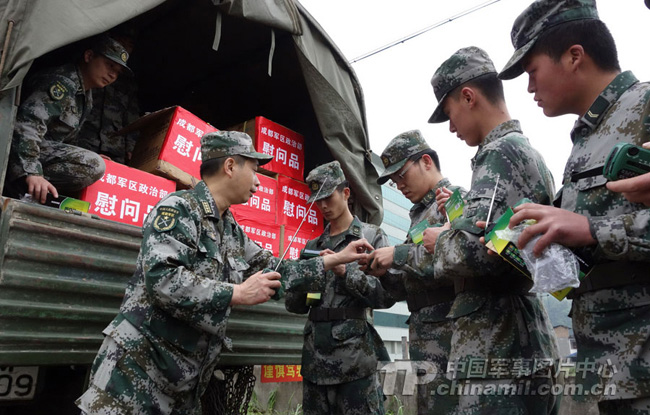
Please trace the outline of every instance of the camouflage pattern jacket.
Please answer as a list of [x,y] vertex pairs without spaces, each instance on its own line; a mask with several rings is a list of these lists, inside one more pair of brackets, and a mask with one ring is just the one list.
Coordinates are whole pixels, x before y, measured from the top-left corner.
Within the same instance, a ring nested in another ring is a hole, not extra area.
[[[377,369],[377,362],[390,360],[380,337],[370,322],[365,319],[346,319],[331,321],[314,321],[308,320],[305,326],[301,374],[307,380],[318,385],[328,385],[344,383],[363,378],[375,373]],[[391,307],[395,302],[382,286],[377,278],[363,273],[356,263],[346,264],[346,277],[336,276],[332,270],[325,273],[325,285],[321,291],[322,301],[313,309],[332,308],[382,309]],[[317,250],[330,249],[337,252],[345,248],[351,242],[365,237],[374,248],[388,246],[387,236],[379,227],[362,222],[355,216],[353,221],[347,231],[338,235],[330,235],[329,224],[319,238],[309,241],[305,248]],[[310,311],[310,307],[306,305],[306,292],[295,292],[286,294],[286,307],[288,311],[302,314]]]
[[[616,387],[616,393],[604,396],[605,399],[628,399],[641,396],[650,396],[650,353],[647,347],[650,337],[647,315],[650,309],[650,293],[648,273],[650,258],[650,210],[643,205],[631,203],[619,193],[610,192],[605,186],[606,180],[602,175],[602,167],[608,154],[616,144],[625,142],[639,145],[650,140],[650,83],[640,83],[630,71],[618,75],[599,96],[587,113],[577,121],[571,133],[573,148],[565,168],[563,186],[556,200],[560,207],[586,216],[597,240],[597,246],[583,249],[581,253],[590,258],[596,266],[588,278],[593,276],[599,267],[605,268],[600,278],[620,285],[582,293],[575,297],[572,304],[573,323],[578,349],[578,362],[597,362],[597,367],[610,367],[610,376],[600,376],[600,370],[587,373],[587,379],[582,382],[588,386],[605,380]],[[624,278],[635,274],[646,287],[632,283],[620,284]],[[576,175],[595,170],[597,174]],[[625,269],[631,265],[635,270]]]
[[487,363],[489,359],[538,359],[542,362],[550,364],[557,358],[557,345],[548,317],[538,296],[526,294],[533,283],[499,256],[489,255],[485,246],[478,241],[483,231],[475,226],[475,221],[486,220],[498,175],[499,179],[493,207],[491,220],[498,218],[508,208],[526,197],[537,203],[549,204],[553,194],[553,180],[540,154],[530,146],[527,138],[523,135],[518,121],[510,120],[494,128],[483,141],[472,161],[473,176],[471,188],[467,194],[463,214],[453,222],[452,229],[441,234],[436,244],[434,259],[434,278],[453,278],[456,284],[466,279],[483,287],[477,289],[459,290],[449,315],[455,322],[449,361],[479,359]]
[[78,67],[73,64],[68,64],[35,75],[28,83],[26,90],[25,98],[18,109],[15,126],[11,151],[10,176],[12,180],[27,175],[43,175],[43,169],[39,159],[41,141],[46,140],[75,144],[75,140],[82,124],[92,106],[92,96],[90,90],[84,92],[83,81]]
[[123,73],[115,82],[103,88],[93,90],[93,107],[84,123],[78,136],[77,145],[81,147],[110,157],[113,161],[124,164],[126,160],[126,155],[133,151],[137,138],[137,133],[121,135],[114,134],[139,118],[139,107],[137,97],[137,86],[133,77]]
[[[227,209],[219,219],[217,206],[206,184],[200,181],[194,189],[172,193],[161,201],[148,216],[143,228],[143,239],[135,273],[127,285],[125,296],[118,315],[103,332],[126,350],[139,367],[122,369],[128,378],[124,382],[152,386],[145,389],[162,394],[176,403],[174,408],[200,408],[200,399],[212,374],[222,347],[231,348],[231,340],[225,336],[226,325],[230,314],[233,285],[241,283],[245,278],[266,267],[273,268],[277,259],[248,238]],[[316,288],[323,285],[323,263],[321,257],[304,261],[283,263],[279,270],[283,277],[296,283],[298,287],[312,277]],[[121,384],[109,384],[112,388],[105,392],[119,401]],[[287,283],[287,289],[291,290],[293,284]],[[163,398],[156,401],[169,401]]]

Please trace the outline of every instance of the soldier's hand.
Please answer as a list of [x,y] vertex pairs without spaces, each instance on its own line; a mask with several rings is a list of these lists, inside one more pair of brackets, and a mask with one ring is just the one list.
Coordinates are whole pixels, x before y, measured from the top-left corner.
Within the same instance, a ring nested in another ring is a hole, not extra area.
[[58,197],[58,193],[55,187],[46,179],[42,176],[34,175],[28,175],[25,179],[28,188],[28,192],[32,197],[33,200],[38,201],[42,204],[46,203],[47,194],[51,193],[55,198]]
[[342,250],[334,254],[323,256],[323,260],[325,271],[330,270],[340,264],[345,264],[365,258],[367,256],[367,252],[373,249],[372,245],[370,245],[366,239],[360,239],[350,243]]
[[233,294],[231,301],[231,305],[253,305],[263,303],[269,300],[275,294],[275,290],[281,287],[280,279],[281,277],[278,272],[273,272],[263,273],[263,271],[259,271],[248,278],[241,284],[234,285]]
[[596,240],[592,237],[587,217],[570,211],[550,206],[529,203],[518,206],[514,209],[515,214],[510,219],[509,225],[510,229],[523,221],[529,219],[533,219],[537,222],[524,228],[516,246],[521,249],[535,236],[539,234],[543,235],[534,246],[533,253],[537,256],[541,255],[542,251],[551,243],[555,242],[568,247],[582,247],[597,244]]
[[443,226],[439,227],[434,227],[428,228],[423,231],[423,245],[427,251],[431,254],[435,254],[435,246],[438,238],[440,234],[444,231],[451,229],[451,224],[447,221]]
[[453,192],[445,187],[443,187],[436,190],[436,202],[438,206],[438,211],[446,215],[445,204],[446,202],[453,193]]
[[642,175],[631,178],[608,182],[606,185],[609,190],[618,193],[622,193],[625,198],[631,202],[636,203],[641,203],[647,206],[650,206],[650,172]]
[[[485,221],[478,221],[474,224],[476,224],[476,226],[482,229],[486,229],[487,225],[487,222]],[[488,248],[487,250],[489,255],[497,255],[498,257],[498,254],[492,250]],[[486,244],[485,238],[483,235],[479,240],[481,244]]]
[[392,266],[394,258],[394,247],[390,246],[391,247],[385,247],[379,248],[370,253],[367,261],[370,266],[367,266],[365,271],[369,274],[378,277],[385,275],[388,269]]
[[[346,272],[346,268],[345,264],[339,264],[332,269],[335,275],[340,276],[345,276]],[[336,253],[333,250],[329,249],[323,249],[325,250],[321,250],[319,255],[322,256],[331,255]]]

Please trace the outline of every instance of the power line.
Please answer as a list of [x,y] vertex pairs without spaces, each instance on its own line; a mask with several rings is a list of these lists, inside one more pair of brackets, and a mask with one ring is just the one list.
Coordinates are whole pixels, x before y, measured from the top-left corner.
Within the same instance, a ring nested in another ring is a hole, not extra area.
[[500,1],[502,0],[491,0],[471,8],[445,19],[425,28],[405,37],[399,39],[358,57],[350,61],[350,65],[367,58],[391,48],[412,39],[436,28],[460,18],[480,10]]

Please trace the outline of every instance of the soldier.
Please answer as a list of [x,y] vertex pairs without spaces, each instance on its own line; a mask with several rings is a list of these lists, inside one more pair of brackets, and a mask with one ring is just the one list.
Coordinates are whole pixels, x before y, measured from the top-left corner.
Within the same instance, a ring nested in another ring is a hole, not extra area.
[[[99,154],[105,158],[123,164],[127,163],[130,159],[137,140],[137,132],[124,135],[114,134],[139,118],[140,111],[137,96],[137,87],[134,76],[127,76],[123,74],[113,83],[103,88],[93,90],[93,106],[80,131],[77,142],[78,146]],[[124,29],[117,31],[111,31],[110,36],[124,46],[127,52],[131,55],[134,45],[134,32]]]
[[606,26],[599,18],[595,2],[591,0],[541,0],[533,3],[517,18],[513,26],[512,37],[515,52],[498,77],[504,79],[513,79],[525,71],[529,75],[528,90],[548,117],[574,113],[579,117],[570,133],[573,147],[564,171],[563,186],[556,198],[556,207],[528,204],[518,207],[510,225],[531,217],[538,223],[527,227],[517,243],[523,248],[533,235],[543,234],[533,248],[537,254],[554,241],[573,248],[594,265],[590,273],[573,292],[572,319],[577,346],[579,364],[591,369],[576,378],[590,394],[605,388],[598,405],[601,414],[650,414],[650,275],[647,264],[650,259],[650,212],[644,205],[627,201],[622,194],[608,191],[602,171],[607,155],[616,144],[624,142],[640,145],[650,140],[650,83],[640,83],[630,71],[621,72],[614,40]]
[[[635,203],[642,203],[647,206],[650,206],[650,173],[647,173],[633,178],[625,179],[607,183],[607,188],[612,191],[621,193],[629,201]],[[650,143],[647,142],[643,144],[643,148],[650,149]]]
[[[556,340],[543,304],[537,295],[528,293],[533,282],[498,256],[488,254],[479,239],[483,232],[475,223],[486,219],[490,210],[494,220],[524,197],[548,205],[553,194],[553,180],[540,154],[532,148],[522,132],[518,121],[511,119],[504,99],[503,86],[487,53],[476,47],[467,47],[457,51],[437,69],[431,81],[438,104],[429,122],[437,123],[449,120],[449,130],[478,151],[472,160],[472,184],[466,198],[462,216],[454,220],[451,229],[431,228],[426,232],[434,254],[434,279],[453,279],[456,297],[449,314],[453,322],[449,376],[478,389],[497,388],[496,393],[460,393],[457,413],[468,414],[488,413],[495,414],[508,413],[547,414],[557,410],[554,396],[537,394],[538,388],[550,388],[554,385],[553,368],[558,358]],[[530,395],[506,393],[519,385],[535,389]]]
[[27,192],[36,200],[45,203],[48,192],[57,198],[60,191],[69,195],[80,190],[101,178],[105,169],[105,164],[97,154],[73,145],[82,124],[92,105],[91,88],[103,88],[115,81],[123,68],[127,68],[128,53],[119,43],[107,37],[102,37],[92,48],[85,51],[81,60],[76,64],[69,64],[37,74],[28,85],[28,92],[17,113],[8,172],[9,194],[18,198]]
[[[367,318],[369,309],[390,308],[395,302],[382,286],[378,279],[363,273],[357,263],[338,267],[326,273],[324,289],[316,295],[321,298],[313,302],[307,292],[287,293],[285,305],[288,311],[301,314],[310,313],[305,328],[301,373],[303,377],[303,414],[308,415],[333,414],[357,415],[384,414],[383,399],[377,373],[377,362],[390,360],[381,338]],[[328,223],[321,237],[309,241],[304,249],[317,250],[324,254],[330,254],[341,250],[351,242],[364,238],[375,248],[388,246],[387,237],[379,227],[361,222],[358,217],[352,215],[348,206],[350,190],[338,160],[314,168],[306,178],[311,191],[309,202],[314,201]]]
[[[128,284],[119,313],[104,331],[106,336],[92,367],[89,389],[76,402],[83,412],[89,414],[201,414],[200,399],[212,375],[222,348],[231,349],[231,340],[224,335],[232,305],[264,303],[280,288],[279,273],[261,271],[276,265],[277,259],[249,239],[233,218],[229,208],[232,204],[245,203],[257,189],[259,182],[256,175],[258,165],[268,162],[272,157],[255,151],[250,137],[246,133],[222,131],[204,135],[201,141],[202,151],[201,180],[194,189],[173,193],[160,201],[148,216],[143,228],[143,239],[134,275]],[[324,270],[361,258],[356,249],[371,248],[365,240],[357,240],[338,253],[305,261],[283,263],[280,268],[286,289],[317,289],[324,285]]]
[[[409,213],[411,220],[411,229],[404,244],[376,249],[368,258],[373,261],[370,272],[379,277],[396,300],[406,300],[411,315],[409,319],[409,352],[411,361],[432,363],[438,375],[446,371],[452,332],[451,323],[447,316],[454,298],[452,281],[436,280],[432,278],[432,257],[420,243],[422,227],[445,224],[444,206],[436,201],[436,195],[442,195],[441,190],[448,186],[452,191],[456,189],[441,173],[438,155],[426,142],[419,131],[415,130],[402,133],[393,139],[383,151],[381,157],[385,170],[377,181],[382,184],[391,179],[402,193],[414,204]],[[431,396],[438,384],[429,384],[428,378],[421,378],[418,387],[418,414],[425,414],[433,412],[447,413],[455,406],[453,396]]]

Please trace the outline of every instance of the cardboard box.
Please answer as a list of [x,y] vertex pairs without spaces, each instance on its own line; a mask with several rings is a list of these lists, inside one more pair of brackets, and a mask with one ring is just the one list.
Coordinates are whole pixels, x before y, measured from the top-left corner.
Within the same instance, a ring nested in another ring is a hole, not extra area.
[[237,221],[249,238],[253,240],[263,248],[272,252],[274,256],[278,257],[280,254],[280,243],[281,227],[275,224],[246,219],[238,220]]
[[[289,250],[286,255],[285,259],[299,259],[301,250],[304,249],[308,241],[319,237],[322,233],[322,229],[318,231],[314,229],[310,230],[305,230],[303,226],[296,235],[296,228],[289,226],[281,225],[281,237],[280,252],[282,255],[289,246]],[[293,244],[291,242],[293,238]]]
[[277,214],[277,223],[281,225],[285,225],[294,229],[298,228],[303,218],[307,217],[301,229],[303,231],[315,231],[319,234],[323,231],[324,225],[324,221],[322,215],[314,204],[310,210],[307,203],[310,193],[309,187],[305,183],[280,175],[278,179]]
[[201,152],[200,145],[200,140],[203,135],[218,130],[181,107],[177,106],[163,109],[140,118],[122,130],[120,134],[136,131],[140,131],[140,136],[133,152],[133,156],[129,166],[151,173],[165,177],[177,182],[183,187],[193,187],[200,179]]
[[102,218],[133,225],[142,226],[146,216],[153,208],[159,200],[168,194],[175,191],[176,185],[173,181],[151,174],[105,159],[106,169],[104,176],[98,181],[83,190],[80,199],[90,203],[88,213],[96,215]]
[[260,184],[257,191],[245,204],[231,205],[230,210],[233,214],[238,222],[241,220],[251,220],[269,224],[276,224],[277,196],[278,189],[277,186],[277,179],[260,174],[257,174]]
[[297,180],[304,180],[304,137],[300,134],[272,121],[260,116],[255,118],[229,128],[229,130],[246,132],[253,140],[257,151],[266,154],[274,156],[274,159],[260,168],[261,169],[287,176]]

